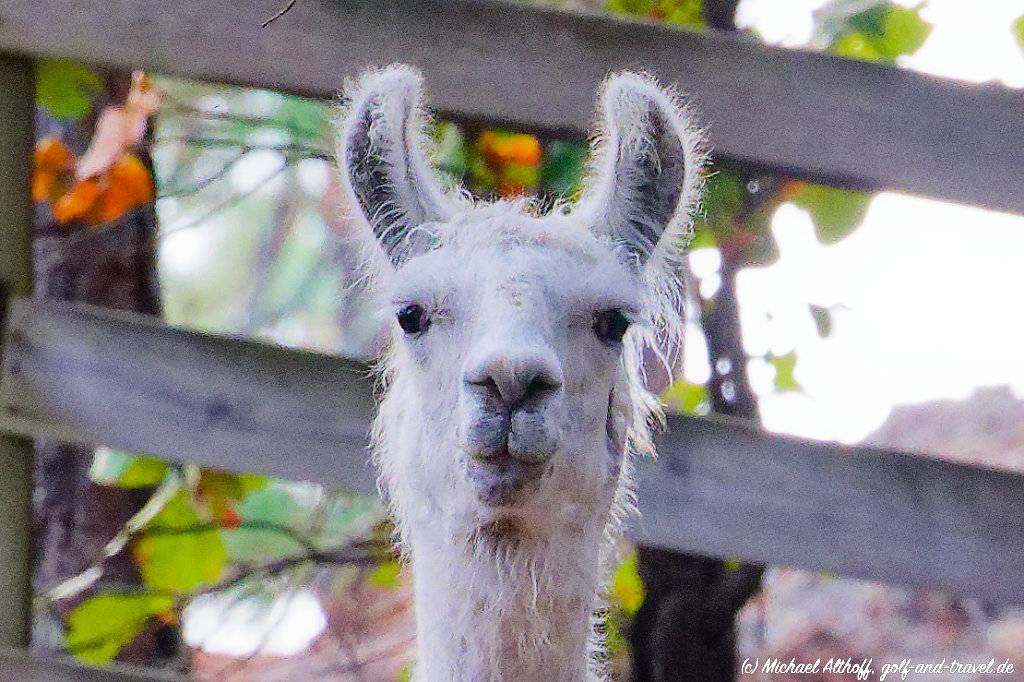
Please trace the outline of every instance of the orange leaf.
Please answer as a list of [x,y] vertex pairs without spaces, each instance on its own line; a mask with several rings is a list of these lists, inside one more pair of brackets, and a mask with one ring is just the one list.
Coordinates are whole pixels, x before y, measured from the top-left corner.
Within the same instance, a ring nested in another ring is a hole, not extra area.
[[33,156],[35,167],[40,170],[59,171],[69,171],[74,169],[75,163],[75,155],[59,138],[52,136],[46,136],[37,142]]
[[47,171],[36,170],[33,175],[32,182],[32,202],[39,203],[50,200],[51,196],[54,192],[57,178],[53,172]]
[[68,191],[54,203],[53,214],[56,221],[62,224],[67,224],[73,220],[85,217],[94,208],[101,193],[101,187],[99,182],[93,179],[76,181]]
[[100,178],[102,191],[94,210],[86,216],[87,222],[94,225],[116,220],[122,217],[130,210],[153,200],[155,193],[154,183],[148,170],[141,160],[131,154],[126,153],[121,155],[108,171]]
[[494,169],[499,169],[505,165],[513,163],[528,166],[536,166],[541,162],[542,150],[539,140],[534,135],[499,133],[489,129],[480,134],[479,142],[480,148],[486,157],[490,166]]
[[39,140],[33,154],[33,159],[35,168],[32,182],[32,191],[33,201],[39,203],[47,201],[54,202],[65,193],[70,177],[75,165],[75,157],[73,153],[58,137],[48,136]]
[[119,187],[133,206],[144,204],[153,201],[155,197],[155,186],[150,172],[146,165],[136,156],[130,153],[125,153],[114,163],[109,173],[109,182],[112,187]]

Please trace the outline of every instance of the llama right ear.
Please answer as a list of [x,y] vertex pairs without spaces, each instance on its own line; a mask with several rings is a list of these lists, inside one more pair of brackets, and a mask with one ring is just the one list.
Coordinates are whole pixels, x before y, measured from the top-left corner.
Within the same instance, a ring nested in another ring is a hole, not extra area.
[[685,111],[672,95],[647,76],[626,72],[608,78],[602,88],[599,101],[600,126],[592,156],[589,187],[577,211],[594,231],[610,238],[623,252],[624,258],[640,267],[648,263],[657,266],[672,262],[689,235],[691,214],[698,200],[704,159],[701,150],[701,136],[691,124]]
[[432,240],[430,224],[443,221],[451,216],[452,209],[428,160],[425,148],[427,117],[421,108],[422,78],[416,70],[403,65],[395,65],[382,70],[369,71],[345,88],[346,107],[339,123],[340,131],[338,157],[343,187],[350,205],[358,206],[360,214],[393,264],[397,265],[413,252],[426,248]]

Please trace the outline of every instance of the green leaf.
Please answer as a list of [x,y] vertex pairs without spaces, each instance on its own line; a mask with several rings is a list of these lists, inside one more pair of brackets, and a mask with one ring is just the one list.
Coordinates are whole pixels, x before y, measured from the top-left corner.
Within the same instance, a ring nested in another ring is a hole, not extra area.
[[224,541],[218,531],[205,526],[186,491],[179,491],[151,521],[145,534],[134,547],[134,554],[145,583],[154,590],[176,593],[188,593],[203,585],[212,583],[219,579],[226,564],[227,554]]
[[653,0],[608,0],[607,8],[610,12],[622,14],[647,15],[651,13],[655,8],[657,3]]
[[320,546],[338,546],[346,543],[364,532],[366,527],[373,525],[384,517],[385,513],[378,498],[358,495],[337,496],[324,513],[325,518],[319,533],[313,538]]
[[134,460],[121,475],[117,482],[118,487],[127,488],[137,488],[152,487],[160,484],[170,470],[167,464],[157,458],[141,457],[134,457]]
[[240,474],[212,469],[203,468],[200,472],[198,491],[205,506],[216,519],[225,509],[236,504],[251,494],[266,487],[270,484],[270,477],[254,474]]
[[154,595],[101,594],[87,599],[77,606],[68,616],[68,629],[65,635],[65,642],[68,649],[79,660],[93,664],[104,664],[114,659],[123,647],[129,643],[142,631],[149,619],[155,615],[171,609],[174,605],[174,600],[171,596]]
[[839,1],[823,12],[819,21],[818,34],[826,36],[830,51],[841,56],[863,60],[893,62],[897,57],[915,52],[924,44],[931,32],[933,26],[922,19],[917,8],[905,8],[890,2],[880,2],[862,10],[863,3],[856,0]]
[[732,216],[738,213],[743,209],[745,197],[745,186],[742,178],[736,174],[726,171],[720,171],[715,173],[708,178],[703,196],[703,207],[709,222],[719,216]]
[[1012,29],[1018,43],[1023,50],[1024,48],[1024,14],[1012,23]]
[[644,600],[644,587],[638,572],[637,554],[633,551],[617,568],[613,576],[611,587],[611,598],[614,604],[628,615],[633,615],[638,611]]
[[398,587],[400,583],[401,567],[397,560],[390,560],[381,563],[371,574],[369,579],[371,584],[380,587],[391,589]]
[[103,89],[103,80],[99,75],[81,64],[65,60],[52,60],[44,59],[36,62],[36,91],[38,104],[55,118],[76,121],[81,120],[92,110],[92,99]]
[[796,352],[792,351],[780,357],[770,353],[765,356],[765,360],[771,364],[775,370],[774,384],[776,391],[781,393],[803,391],[802,387],[795,378],[794,373],[797,360]]
[[861,224],[873,196],[865,193],[814,184],[807,184],[790,199],[794,204],[808,211],[814,223],[818,240],[824,244],[836,243],[850,234]]
[[436,142],[436,157],[438,168],[453,179],[458,180],[465,176],[469,169],[468,154],[465,137],[460,127],[452,122],[445,121],[437,123],[434,133],[434,138]]
[[826,307],[810,304],[809,309],[815,324],[816,330],[820,338],[826,338],[831,335],[832,329],[832,322],[831,311]]
[[893,59],[899,56],[913,53],[922,47],[932,30],[932,25],[921,19],[918,10],[896,6],[890,9],[885,18],[883,35],[879,38],[880,51],[887,57]]
[[[223,531],[222,535],[229,557],[234,561],[263,561],[301,554],[305,549],[302,544],[285,532],[269,528],[239,528]],[[237,509],[244,522],[264,522],[303,532],[307,514],[287,490],[279,485],[272,485],[254,492],[244,499]]]
[[709,413],[711,404],[709,394],[705,385],[692,383],[680,378],[666,389],[661,398],[670,409],[686,414],[701,416]]
[[703,15],[703,0],[663,0],[660,4],[665,17],[664,21],[671,24],[693,28],[701,28],[705,26]]
[[883,55],[879,50],[875,43],[862,33],[858,32],[853,32],[840,37],[833,45],[830,51],[839,56],[866,61],[879,61],[883,59]]
[[548,147],[545,154],[541,178],[543,184],[553,193],[559,196],[569,198],[577,195],[582,185],[588,151],[586,146],[581,144],[562,141],[554,141]]
[[687,247],[691,250],[706,248],[715,248],[719,245],[713,231],[705,226],[695,229],[693,237]]
[[157,486],[162,482],[169,470],[168,465],[159,459],[141,456],[123,451],[103,448],[97,451],[90,473],[92,480],[99,484],[131,489]]
[[527,189],[535,187],[539,181],[540,171],[536,166],[532,166],[513,162],[507,164],[501,169],[500,176],[501,183],[510,183]]

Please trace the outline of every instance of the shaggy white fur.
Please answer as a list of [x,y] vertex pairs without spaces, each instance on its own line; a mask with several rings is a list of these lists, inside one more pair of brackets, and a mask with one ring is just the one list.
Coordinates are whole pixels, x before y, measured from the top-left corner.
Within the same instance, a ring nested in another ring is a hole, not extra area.
[[[690,214],[698,199],[703,161],[700,139],[677,100],[647,76],[625,73],[611,76],[603,86],[588,189],[578,204],[539,215],[529,201],[472,202],[465,194],[443,192],[428,162],[420,75],[406,66],[366,73],[348,86],[340,128],[339,158],[347,197],[366,237],[366,272],[379,288],[390,342],[379,364],[382,397],[372,439],[382,487],[392,509],[415,581],[418,643],[417,681],[583,682],[603,679],[602,650],[595,613],[622,517],[633,508],[632,457],[654,454],[649,431],[662,417],[658,400],[645,390],[640,359],[644,347],[663,348],[680,340],[677,264],[690,232]],[[630,325],[621,341],[607,329],[617,320]]]

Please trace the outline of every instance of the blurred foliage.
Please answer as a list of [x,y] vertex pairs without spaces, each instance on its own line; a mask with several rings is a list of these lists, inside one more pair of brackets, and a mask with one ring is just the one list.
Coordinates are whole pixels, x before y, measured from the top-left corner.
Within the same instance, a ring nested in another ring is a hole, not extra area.
[[[146,133],[149,119],[162,103],[162,93],[143,72],[133,74],[131,87],[124,103],[106,105],[97,112],[92,141],[80,158],[59,137],[47,136],[38,140],[33,157],[34,167],[32,191],[33,202],[49,207],[52,219],[68,233],[83,227],[95,230],[122,217],[131,209],[151,203],[155,197],[155,182],[147,165],[136,153]],[[44,62],[39,65],[41,107],[64,118],[79,119],[94,110],[92,98],[98,95],[98,75],[68,62]]]
[[1024,14],[1012,23],[1012,30],[1017,41],[1023,50],[1024,48]]
[[820,338],[826,338],[830,336],[832,332],[832,316],[831,311],[826,307],[812,304],[808,306],[815,325],[816,331]]
[[215,527],[204,525],[204,512],[188,492],[179,491],[150,522],[146,532],[133,547],[133,554],[147,587],[158,593],[186,594],[202,586],[215,583],[221,576],[225,568],[227,553],[222,535]]
[[769,353],[765,356],[765,360],[775,369],[774,384],[775,390],[780,393],[802,391],[802,387],[795,378],[794,374],[797,362],[797,357],[794,351],[781,355],[776,355]]
[[866,2],[862,0],[841,0],[829,4],[815,13],[816,23],[816,42],[824,42],[830,52],[841,56],[868,61],[894,62],[898,57],[916,52],[924,43],[933,28],[920,17],[920,9],[923,4],[913,8],[906,8],[891,2]]
[[611,591],[611,600],[613,605],[622,610],[627,616],[633,616],[639,609],[643,602],[644,596],[644,589],[642,581],[638,573],[637,557],[635,551],[629,553],[616,569],[613,575]]
[[862,222],[872,197],[865,193],[820,185],[806,184],[790,196],[789,200],[809,213],[814,224],[817,237],[824,244],[836,243],[852,233]]
[[703,8],[703,0],[608,0],[607,9],[613,13],[643,16],[679,26],[694,28],[703,28],[705,24],[702,14]]
[[82,661],[95,664],[104,663],[113,659],[123,646],[131,642],[146,626],[151,619],[171,610],[174,605],[174,597],[166,595],[103,594],[88,599],[72,611],[68,619],[66,642],[69,651]]
[[662,399],[668,409],[682,413],[697,416],[707,415],[711,409],[711,401],[707,387],[703,384],[692,383],[683,378],[679,378],[662,394]]
[[82,119],[91,111],[93,99],[99,94],[103,87],[103,80],[96,72],[78,63],[65,60],[40,59],[36,61],[36,95],[39,106],[56,119],[77,121]]

